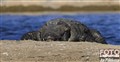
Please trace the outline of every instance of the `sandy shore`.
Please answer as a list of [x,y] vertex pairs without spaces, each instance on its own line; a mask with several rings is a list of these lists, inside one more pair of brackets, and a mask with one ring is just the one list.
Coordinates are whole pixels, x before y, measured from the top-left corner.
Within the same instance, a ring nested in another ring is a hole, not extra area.
[[83,14],[98,14],[111,13],[119,13],[120,15],[120,11],[89,11],[91,12],[83,11],[78,12],[80,11],[73,12],[75,11],[71,12],[67,11],[69,12],[63,12],[55,11],[51,11],[45,12],[47,11],[43,12],[10,12],[0,13],[0,15],[4,14],[5,16],[5,14],[9,15],[7,14],[12,15],[49,15],[47,14],[52,15],[58,14],[63,15],[70,15]]
[[10,40],[2,41],[1,39],[0,44],[0,56],[1,62],[99,62],[99,50],[102,49],[110,49],[108,48],[116,49],[120,49],[118,45],[107,45],[95,43],[83,42],[38,42],[29,40],[27,41],[11,41],[13,40],[9,41]]

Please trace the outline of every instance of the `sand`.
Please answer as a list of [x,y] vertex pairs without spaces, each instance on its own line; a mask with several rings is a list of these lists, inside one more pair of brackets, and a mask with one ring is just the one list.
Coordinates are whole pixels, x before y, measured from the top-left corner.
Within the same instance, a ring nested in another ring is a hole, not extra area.
[[0,15],[9,15],[7,14],[12,15],[24,15],[31,16],[35,15],[33,16],[46,15],[57,15],[55,14],[64,15],[70,15],[83,14],[104,14],[107,13],[105,14],[109,13],[107,14],[111,13],[115,14],[113,13],[119,13],[120,15],[120,11],[95,11],[87,12],[83,11],[69,12],[70,11],[66,12],[54,11],[48,11],[46,12],[10,12],[0,13]]
[[0,56],[1,62],[97,62],[101,61],[99,59],[99,50],[102,49],[110,49],[108,48],[115,49],[120,49],[120,46],[118,45],[112,45],[96,43],[84,42],[58,42],[60,41],[52,42],[45,42],[28,40],[29,41],[22,41],[6,40],[1,40],[0,43]]
[[83,6],[96,5],[119,5],[120,1],[118,0],[3,0],[0,2],[1,6],[5,6],[3,5],[7,6],[11,6],[22,5],[26,6],[33,5],[38,5],[46,7],[59,8],[61,6],[67,5],[78,6]]

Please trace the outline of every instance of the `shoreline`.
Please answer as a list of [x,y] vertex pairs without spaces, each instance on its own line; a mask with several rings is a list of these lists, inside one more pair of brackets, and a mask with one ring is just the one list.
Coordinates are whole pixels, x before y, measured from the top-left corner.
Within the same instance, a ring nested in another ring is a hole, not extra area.
[[76,12],[74,11],[70,12],[72,11],[65,12],[55,11],[47,11],[49,12],[46,11],[44,12],[6,12],[0,13],[0,15],[5,14],[3,15],[8,14],[12,15],[10,14],[15,15],[49,15],[47,14],[53,15],[58,14],[65,15],[63,14],[68,15],[81,14],[92,14],[90,13],[95,14],[93,13],[98,14],[111,13],[119,13],[120,15],[120,11],[88,11],[90,12],[86,11],[79,11],[81,12],[77,11]]

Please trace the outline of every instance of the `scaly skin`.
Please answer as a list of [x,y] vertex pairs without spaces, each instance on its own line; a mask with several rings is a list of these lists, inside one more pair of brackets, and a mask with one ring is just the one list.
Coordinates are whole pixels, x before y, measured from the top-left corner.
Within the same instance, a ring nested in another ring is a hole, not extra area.
[[40,36],[40,32],[36,31],[32,31],[32,32],[25,33],[21,38],[21,40],[31,40],[40,41],[41,40],[39,34]]
[[39,28],[41,29],[35,32],[30,32],[24,35],[23,35],[22,39],[26,39],[26,40],[30,39],[30,40],[45,41],[50,41],[48,40],[55,41],[79,41],[77,42],[84,41],[94,42],[106,44],[105,40],[102,36],[99,31],[93,29],[89,29],[88,27],[81,23],[77,21],[68,19],[58,18],[57,19],[53,19],[47,22],[46,23],[42,28]]

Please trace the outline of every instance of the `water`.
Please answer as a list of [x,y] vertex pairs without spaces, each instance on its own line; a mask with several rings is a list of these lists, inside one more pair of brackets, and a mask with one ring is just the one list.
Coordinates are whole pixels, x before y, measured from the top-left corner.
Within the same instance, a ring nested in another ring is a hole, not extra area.
[[92,14],[81,14],[77,13],[79,14],[68,15],[56,14],[40,15],[17,15],[1,14],[0,17],[0,40],[20,40],[21,36],[25,33],[30,31],[34,31],[40,29],[40,28],[46,21],[56,18],[64,18],[73,19],[81,22],[88,26],[89,28],[93,28],[96,29],[101,32],[101,33],[105,38],[107,42],[107,43],[115,45],[120,45],[120,14],[118,13],[108,13],[96,14],[98,13],[94,14],[96,13]]

